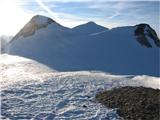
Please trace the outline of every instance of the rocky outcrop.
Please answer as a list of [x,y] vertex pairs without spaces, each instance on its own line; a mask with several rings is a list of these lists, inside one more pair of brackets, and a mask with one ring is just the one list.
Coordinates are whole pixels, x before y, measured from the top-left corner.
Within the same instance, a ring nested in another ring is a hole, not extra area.
[[139,24],[135,26],[135,32],[134,33],[137,39],[140,44],[149,48],[151,48],[154,46],[152,45],[150,40],[154,40],[153,41],[157,47],[160,47],[160,41],[155,31],[156,30],[154,30],[147,24]]
[[101,103],[110,108],[118,108],[117,113],[126,120],[159,120],[159,116],[160,100],[160,90],[157,89],[157,90],[151,88],[137,87],[125,87],[121,88],[117,88],[109,91],[105,91],[97,94],[96,97],[97,100]]

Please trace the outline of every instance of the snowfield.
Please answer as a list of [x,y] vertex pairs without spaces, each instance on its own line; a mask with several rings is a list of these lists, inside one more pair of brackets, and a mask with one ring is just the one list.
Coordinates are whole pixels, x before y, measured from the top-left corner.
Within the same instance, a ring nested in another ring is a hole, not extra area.
[[75,120],[73,119],[82,120],[117,120],[122,119],[116,113],[116,109],[109,109],[100,104],[95,101],[95,95],[97,92],[116,87],[127,86],[142,86],[156,88],[160,89],[159,82],[159,78],[149,76],[117,75],[108,74],[103,72],[89,71],[65,72],[59,72],[51,69],[43,65],[32,60],[16,56],[13,56],[5,54],[0,56],[0,72],[1,102],[1,114],[0,119],[25,120],[53,120]]

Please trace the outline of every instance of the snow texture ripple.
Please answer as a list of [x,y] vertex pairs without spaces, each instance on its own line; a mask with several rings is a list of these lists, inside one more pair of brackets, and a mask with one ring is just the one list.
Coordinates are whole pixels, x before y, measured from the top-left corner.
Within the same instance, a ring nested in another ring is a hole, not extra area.
[[[3,78],[0,80],[1,94],[1,119],[24,120],[60,120],[115,120],[120,120],[121,118],[116,113],[116,109],[109,109],[98,103],[95,99],[95,95],[97,92],[116,87],[125,86],[142,86],[155,88],[159,88],[159,79],[155,77],[143,76],[131,76],[111,75],[106,73],[100,72],[85,71],[69,72],[60,72],[54,71],[34,61],[20,57],[14,56],[5,55],[1,55],[0,60],[1,58],[0,69],[1,67],[0,75]],[[13,72],[17,74],[9,74]]]

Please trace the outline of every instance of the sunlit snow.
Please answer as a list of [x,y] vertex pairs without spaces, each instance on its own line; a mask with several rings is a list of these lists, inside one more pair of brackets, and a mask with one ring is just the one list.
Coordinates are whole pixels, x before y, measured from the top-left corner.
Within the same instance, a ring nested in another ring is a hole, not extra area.
[[109,109],[98,103],[97,102],[94,97],[97,92],[116,87],[125,86],[127,85],[132,86],[143,86],[155,88],[159,88],[159,79],[155,77],[146,76],[120,75],[113,75],[101,72],[86,71],[68,72],[58,72],[51,69],[41,64],[31,60],[24,58],[16,56],[4,55],[0,55],[0,72],[1,80],[0,78],[1,96],[1,119],[23,119],[27,120],[32,119],[39,120],[43,119],[44,120],[72,120],[76,119],[81,120],[95,120],[93,119],[117,120],[121,118],[116,114],[116,109]]

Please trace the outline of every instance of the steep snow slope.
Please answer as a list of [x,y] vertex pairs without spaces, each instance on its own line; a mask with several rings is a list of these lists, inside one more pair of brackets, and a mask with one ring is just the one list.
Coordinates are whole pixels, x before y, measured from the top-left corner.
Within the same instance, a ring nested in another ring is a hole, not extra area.
[[3,79],[0,79],[1,95],[1,114],[0,119],[13,119],[17,120],[24,119],[28,120],[31,119],[40,120],[38,119],[50,120],[54,119],[55,120],[68,120],[73,119],[93,120],[97,119],[106,120],[116,120],[120,119],[116,113],[116,109],[108,109],[96,102],[94,98],[96,93],[103,90],[110,89],[114,87],[127,86],[125,85],[134,86],[143,86],[155,88],[159,88],[159,79],[155,77],[143,76],[135,76],[127,75],[129,76],[116,75],[112,75],[104,73],[98,72],[81,71],[75,72],[55,72],[47,67],[36,62],[22,57],[5,55],[0,55],[0,69],[1,67],[0,75]]
[[[28,28],[24,27],[10,43],[9,48],[9,53],[26,57],[36,60],[46,65],[59,71],[66,71],[89,70],[97,70],[114,73],[115,74],[130,74],[139,75],[143,74],[150,75],[159,76],[159,45],[160,41],[155,32],[150,26],[146,24],[142,24],[134,26],[114,28],[109,30],[92,22],[82,25],[75,27],[77,28],[70,29],[62,26],[52,20],[52,21],[49,25],[48,22],[45,23],[46,27],[38,27],[33,34],[28,36],[24,36],[22,31]],[[42,15],[40,18],[38,17],[33,18],[28,24],[33,23],[39,26],[39,22],[33,22],[33,19],[39,19],[44,17]],[[47,19],[51,18],[44,18]]]
[[[95,54],[98,55],[92,59],[97,59],[106,72],[107,68],[108,70],[109,71],[114,73],[123,74],[125,73],[130,74],[139,74],[156,75],[160,75],[159,72],[159,55],[160,55],[159,51],[160,49],[154,44],[153,48],[149,48],[142,45],[138,42],[134,35],[135,27],[118,27],[120,28],[115,28],[101,34],[91,36],[92,44],[88,43],[85,43],[91,46],[90,47],[92,52],[87,55],[96,53],[97,50],[99,54]],[[98,43],[97,40],[101,40]],[[149,39],[152,41],[154,40]]]

